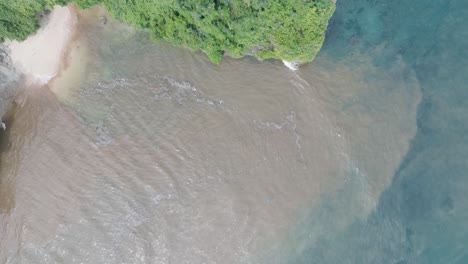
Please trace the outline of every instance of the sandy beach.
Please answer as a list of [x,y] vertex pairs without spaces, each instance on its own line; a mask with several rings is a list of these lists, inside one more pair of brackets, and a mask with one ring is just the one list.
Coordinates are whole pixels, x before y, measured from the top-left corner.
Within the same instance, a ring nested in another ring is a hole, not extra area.
[[64,59],[67,53],[69,45],[76,31],[77,17],[76,12],[73,6],[69,5],[64,7],[59,6],[55,6],[51,13],[41,22],[42,26],[37,33],[29,37],[25,40],[21,42],[8,40],[5,43],[11,51],[10,55],[14,65],[18,69],[27,76],[27,82],[31,85],[42,85],[46,84],[52,79],[59,74],[59,72],[64,63]]

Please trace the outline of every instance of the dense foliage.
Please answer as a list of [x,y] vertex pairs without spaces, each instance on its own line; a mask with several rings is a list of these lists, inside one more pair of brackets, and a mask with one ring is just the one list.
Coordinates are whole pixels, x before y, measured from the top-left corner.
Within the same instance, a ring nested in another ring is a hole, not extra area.
[[3,40],[6,36],[6,38],[17,39],[24,39],[27,35],[36,30],[38,26],[38,22],[36,18],[36,14],[43,9],[43,5],[37,1],[29,0],[18,0],[14,1],[4,0],[0,0],[0,40]]
[[[71,0],[0,0],[0,41],[2,41],[6,38],[10,39],[23,40],[29,35],[37,30],[39,26],[39,16],[43,11],[48,9],[57,4],[64,5]],[[85,0],[78,0],[78,2],[88,2]]]
[[[261,59],[275,58],[291,61],[306,62],[312,60],[322,45],[324,34],[328,21],[334,10],[334,5],[331,0],[77,0],[77,4],[84,8],[97,4],[103,3],[110,13],[118,19],[144,29],[148,29],[153,38],[167,40],[178,45],[205,52],[213,62],[219,62],[225,53],[234,57],[240,57],[247,54],[252,54]],[[65,0],[1,0],[7,3],[0,3],[0,37],[21,39],[37,28],[37,21],[34,15],[43,8],[58,3],[69,2]]]

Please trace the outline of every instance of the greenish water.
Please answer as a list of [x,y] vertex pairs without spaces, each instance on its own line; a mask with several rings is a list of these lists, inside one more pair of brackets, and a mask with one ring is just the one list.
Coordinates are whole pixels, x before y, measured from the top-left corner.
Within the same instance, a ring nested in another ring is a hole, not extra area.
[[[346,61],[350,54],[372,54],[373,64],[381,71],[386,71],[401,60],[413,70],[422,90],[422,101],[418,108],[417,133],[406,156],[400,165],[390,185],[382,194],[375,209],[367,218],[354,220],[345,228],[327,231],[317,239],[311,240],[298,252],[288,259],[288,263],[393,263],[398,264],[421,263],[468,263],[468,161],[468,88],[467,83],[468,79],[468,3],[462,0],[442,1],[396,1],[374,0],[370,1],[339,1],[329,31],[329,35],[321,55],[331,57],[337,62]],[[349,185],[338,195],[326,198],[318,210],[314,210],[299,227],[303,236],[316,230],[318,226],[328,227],[323,224],[325,217],[331,221],[342,215],[349,200],[354,194],[353,185]]]
[[[252,58],[236,60],[227,58],[219,65],[212,65],[205,55],[174,47],[164,42],[153,43],[146,33],[136,31],[111,19],[105,24],[101,23],[102,10],[79,12],[79,34],[71,50],[71,61],[67,70],[47,87],[26,90],[1,136],[0,177],[0,263],[320,263],[387,263],[391,264],[430,263],[468,263],[468,192],[467,85],[468,5],[461,1],[358,1],[339,1],[323,48],[314,62],[293,73],[278,61],[260,62]],[[13,83],[18,77],[11,68],[3,66],[0,78]],[[17,92],[14,84],[1,91]],[[11,97],[10,93],[2,93],[2,102]]]

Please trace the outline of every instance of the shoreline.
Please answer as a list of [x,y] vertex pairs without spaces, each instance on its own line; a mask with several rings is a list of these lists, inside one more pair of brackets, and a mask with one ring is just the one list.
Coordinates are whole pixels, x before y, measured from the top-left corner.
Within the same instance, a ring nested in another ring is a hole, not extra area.
[[30,36],[25,40],[20,42],[7,39],[4,43],[10,51],[10,57],[15,68],[26,77],[25,83],[27,87],[32,86],[42,86],[47,84],[57,76],[67,65],[67,59],[70,47],[76,34],[78,21],[76,7],[72,4],[65,6],[55,6],[49,15],[43,18],[43,24],[36,34]]

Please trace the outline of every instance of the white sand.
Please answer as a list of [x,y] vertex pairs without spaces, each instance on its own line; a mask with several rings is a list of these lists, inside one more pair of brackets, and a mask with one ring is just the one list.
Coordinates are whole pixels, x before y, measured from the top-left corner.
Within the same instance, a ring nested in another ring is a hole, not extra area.
[[47,21],[36,34],[29,37],[24,41],[20,42],[7,40],[5,43],[11,50],[11,57],[14,65],[28,77],[27,79],[30,84],[38,84],[42,85],[47,83],[58,74],[63,64],[63,59],[67,52],[67,48],[73,37],[75,32],[75,27],[77,23],[77,16],[72,6],[62,7],[56,6],[49,16]]

